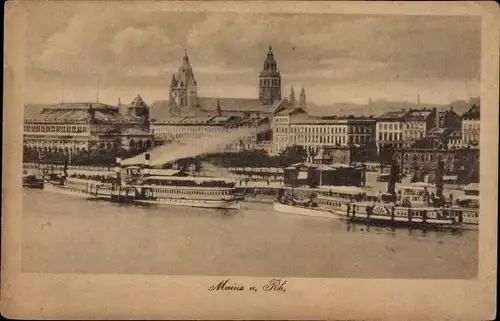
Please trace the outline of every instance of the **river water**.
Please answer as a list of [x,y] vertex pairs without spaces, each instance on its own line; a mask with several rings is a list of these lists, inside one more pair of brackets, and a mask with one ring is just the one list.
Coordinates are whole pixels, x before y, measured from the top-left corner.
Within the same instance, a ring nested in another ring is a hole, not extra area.
[[23,190],[23,221],[24,225],[22,266],[25,272],[57,273],[106,273],[196,275],[221,275],[267,277],[277,276],[288,277],[383,278],[444,278],[467,279],[476,277],[478,263],[478,231],[445,232],[371,227],[322,218],[312,218],[274,212],[271,204],[257,203],[244,203],[240,211],[233,211],[171,207],[121,205],[66,196],[39,190]]

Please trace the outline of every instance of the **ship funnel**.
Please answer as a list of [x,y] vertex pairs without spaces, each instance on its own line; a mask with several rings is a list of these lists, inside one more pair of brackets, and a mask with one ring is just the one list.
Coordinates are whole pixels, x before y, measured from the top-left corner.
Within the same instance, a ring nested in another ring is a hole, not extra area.
[[118,185],[119,184],[121,184],[121,180],[122,160],[120,157],[117,157],[116,160],[115,172]]
[[150,173],[150,154],[148,153],[145,154],[144,165],[144,175],[149,175]]
[[436,187],[436,197],[438,198],[442,198],[443,194],[444,185],[443,181],[444,169],[444,162],[441,160],[439,160],[437,164],[436,177],[436,183],[435,181]]
[[398,175],[398,170],[397,165],[395,160],[394,159],[391,163],[390,172],[388,183],[387,193],[391,195],[395,195],[396,194],[395,190],[397,177]]

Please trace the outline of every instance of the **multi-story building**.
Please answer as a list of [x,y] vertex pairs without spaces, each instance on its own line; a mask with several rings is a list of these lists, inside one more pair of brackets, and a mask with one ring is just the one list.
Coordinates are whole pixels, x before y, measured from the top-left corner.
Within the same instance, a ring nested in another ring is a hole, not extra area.
[[413,146],[419,139],[425,138],[427,134],[432,128],[436,127],[436,118],[437,112],[436,108],[432,109],[422,108],[424,109],[410,109],[408,113],[404,116],[405,120],[403,128],[403,136],[404,146],[409,148]]
[[[134,149],[148,148],[160,142],[149,133],[148,107],[138,95],[130,105],[118,107],[101,103],[63,103],[55,105],[45,106],[41,111],[24,116],[24,148],[28,151],[35,151],[41,153],[59,152],[67,155],[81,152],[108,151],[119,148]],[[121,107],[125,113],[119,112]],[[32,107],[26,106],[27,111]]]
[[414,142],[413,146],[417,148],[427,148],[431,149],[434,148],[438,149],[455,147],[460,146],[461,139],[456,138],[457,131],[460,131],[461,125],[461,120],[459,115],[454,112],[453,107],[444,111],[438,111],[436,114],[434,126],[429,130],[426,135]]
[[461,127],[459,127],[451,132],[448,136],[447,139],[447,148],[450,149],[454,149],[459,148],[463,146],[462,140],[462,136]]
[[317,117],[308,115],[304,109],[300,107],[291,107],[277,111],[273,119],[273,133],[274,153],[280,153],[288,147],[294,145],[302,146],[316,154],[325,146],[375,146],[375,126],[376,120],[372,117],[356,117],[352,116],[344,117]]
[[399,148],[403,147],[404,143],[404,135],[405,117],[409,111],[404,110],[386,112],[377,118],[376,131],[376,146],[378,151],[384,148]]
[[480,134],[480,105],[473,105],[469,110],[462,115],[462,144],[465,146],[469,146],[475,148],[479,148]]

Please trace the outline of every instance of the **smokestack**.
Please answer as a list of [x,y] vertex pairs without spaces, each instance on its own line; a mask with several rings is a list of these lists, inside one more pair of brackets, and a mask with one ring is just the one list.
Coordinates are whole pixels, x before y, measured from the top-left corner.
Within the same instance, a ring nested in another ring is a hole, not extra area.
[[436,197],[438,198],[442,198],[443,194],[443,187],[444,189],[443,183],[444,167],[444,163],[442,160],[438,160],[436,174]]
[[391,195],[395,195],[396,194],[395,190],[396,182],[398,174],[397,164],[395,160],[394,159],[391,163],[390,173],[388,182],[388,186],[387,193]]
[[144,176],[146,176],[150,174],[150,154],[148,153],[145,154],[144,167],[144,172],[143,170]]
[[122,166],[121,161],[123,160],[119,157],[117,157],[116,160],[116,164],[115,169],[116,179],[118,184],[121,185],[121,174]]
[[440,128],[440,121],[439,110],[438,112],[437,108],[433,108],[433,110],[435,114],[435,126],[436,128]]

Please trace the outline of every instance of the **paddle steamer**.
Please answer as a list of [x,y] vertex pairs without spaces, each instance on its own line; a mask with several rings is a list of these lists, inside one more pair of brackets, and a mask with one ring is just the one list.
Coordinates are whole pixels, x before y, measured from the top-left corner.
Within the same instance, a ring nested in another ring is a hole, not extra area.
[[44,180],[44,190],[72,196],[83,197],[89,199],[98,199],[121,203],[168,205],[209,208],[234,209],[239,209],[242,196],[235,193],[236,182],[232,180],[210,177],[190,177],[181,171],[167,176],[150,176],[149,154],[145,154],[144,166],[123,166],[121,158],[117,158],[117,165],[114,172],[109,172],[99,175],[68,175],[67,164],[62,175],[48,174]]
[[235,190],[236,181],[230,179],[226,179],[211,177],[203,177],[187,176],[186,172],[180,171],[168,176],[150,176],[150,154],[145,154],[144,167],[134,166],[126,167],[126,176],[121,175],[123,168],[121,163],[121,159],[117,159],[118,165],[116,171],[117,175],[117,184],[112,185],[111,194],[111,200],[114,202],[125,202],[139,204],[149,204],[193,207],[227,209],[232,209],[236,210],[240,209],[242,197],[236,194]]
[[[436,187],[425,183],[416,183],[399,187],[397,194],[395,187],[397,179],[397,167],[394,163],[391,168],[391,178],[388,183],[388,192],[377,196],[368,195],[364,190],[353,187],[337,187],[327,193],[319,193],[307,201],[299,201],[279,194],[274,204],[275,211],[312,216],[319,216],[343,219],[348,221],[369,223],[396,226],[408,226],[422,228],[434,227],[439,228],[450,228],[477,229],[479,224],[478,197],[478,187],[474,190],[469,187],[470,192],[466,192],[466,196],[457,200],[457,204],[453,205],[452,200],[445,200],[442,194],[443,190],[442,180],[437,181]],[[443,165],[441,161],[437,168],[442,170]]]

